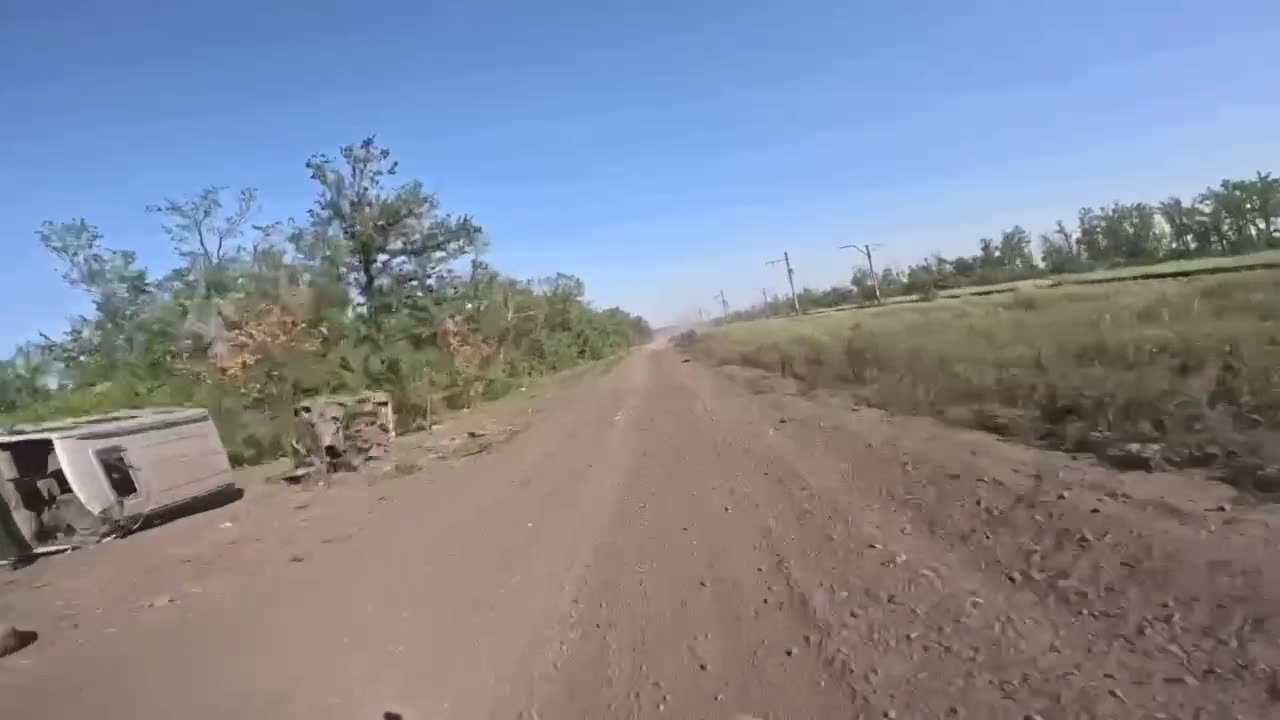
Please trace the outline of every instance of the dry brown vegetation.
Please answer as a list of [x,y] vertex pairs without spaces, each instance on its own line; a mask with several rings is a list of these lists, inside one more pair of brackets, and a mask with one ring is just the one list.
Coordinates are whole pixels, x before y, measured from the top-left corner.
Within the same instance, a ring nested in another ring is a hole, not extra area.
[[1002,295],[948,299],[797,318],[762,320],[729,325],[679,343],[712,362],[753,366],[795,377],[811,387],[837,387],[851,390],[866,403],[900,413],[925,414],[1070,451],[1093,452],[1117,464],[1139,468],[1204,466],[1240,487],[1265,494],[1280,493],[1280,446],[1275,443],[1280,425],[1280,295],[1276,291],[1280,270],[1258,270],[1209,276],[1022,289]]

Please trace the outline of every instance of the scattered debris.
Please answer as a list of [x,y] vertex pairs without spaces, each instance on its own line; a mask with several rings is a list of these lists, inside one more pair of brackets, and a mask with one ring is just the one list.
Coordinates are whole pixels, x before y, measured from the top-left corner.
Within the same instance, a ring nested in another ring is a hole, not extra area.
[[483,431],[471,430],[462,434],[431,441],[424,446],[436,460],[446,460],[463,458],[486,452],[492,447],[508,441],[518,433],[518,429],[512,426],[502,426]]
[[886,560],[881,564],[885,567],[896,567],[905,562],[907,558],[906,553],[898,553],[892,558]]
[[392,469],[395,475],[400,476],[406,476],[414,474],[422,470],[422,465],[415,462],[397,462]]
[[1164,447],[1157,443],[1141,443],[1133,442],[1110,447],[1103,453],[1103,458],[1114,466],[1122,469],[1151,471],[1159,468],[1162,464],[1161,455]]
[[385,457],[389,454],[395,435],[395,421],[390,395],[384,392],[371,392],[355,396],[334,396],[312,399],[295,406],[294,436],[290,444],[295,469],[281,478],[291,483],[308,479],[319,480],[332,472],[353,471],[369,461]]

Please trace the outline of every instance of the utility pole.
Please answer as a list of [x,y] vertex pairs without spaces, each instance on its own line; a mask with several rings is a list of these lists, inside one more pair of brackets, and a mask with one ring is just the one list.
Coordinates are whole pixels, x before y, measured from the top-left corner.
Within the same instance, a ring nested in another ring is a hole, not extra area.
[[878,280],[878,276],[875,270],[872,257],[872,249],[880,246],[867,244],[863,245],[851,244],[840,246],[840,249],[852,248],[856,249],[865,256],[869,271],[871,275],[875,297],[876,304],[881,304],[882,300]]
[[723,290],[721,290],[718,295],[712,297],[720,300],[722,308],[722,317],[727,320],[727,317],[729,313],[729,306]]
[[766,263],[768,265],[773,265],[784,262],[786,270],[795,313],[798,317],[801,313],[800,305],[798,301],[798,297],[795,290],[794,277],[794,271],[789,260],[789,254],[784,251],[784,255],[782,259],[773,260]]
[[700,324],[705,322],[705,318],[703,308],[699,306],[698,311],[699,322]]
[[768,317],[770,312],[768,295],[766,289],[762,288],[762,311],[764,316]]

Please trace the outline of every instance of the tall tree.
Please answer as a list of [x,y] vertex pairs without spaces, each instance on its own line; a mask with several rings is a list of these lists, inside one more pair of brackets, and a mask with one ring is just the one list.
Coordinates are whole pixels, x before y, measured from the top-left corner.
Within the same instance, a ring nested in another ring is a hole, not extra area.
[[1248,181],[1247,191],[1247,203],[1253,216],[1260,243],[1267,247],[1276,247],[1280,242],[1276,234],[1276,226],[1280,219],[1280,179],[1272,177],[1271,173],[1258,172],[1254,180]]
[[979,264],[984,269],[993,269],[999,266],[999,260],[998,253],[995,242],[992,238],[984,237],[979,240]]
[[1034,256],[1031,249],[1031,239],[1026,230],[1018,224],[1008,230],[1002,232],[997,253],[1000,265],[1008,269],[1033,269],[1035,265]]
[[393,188],[385,185],[398,171],[388,149],[379,146],[371,136],[358,144],[342,147],[338,159],[316,154],[306,163],[313,179],[320,185],[320,194],[311,213],[312,235],[306,244],[311,254],[334,261],[359,298],[360,305],[375,327],[392,311],[404,293],[426,291],[449,263],[474,252],[483,245],[482,229],[468,216],[441,215],[438,197],[426,191],[420,181],[411,181]]
[[142,349],[137,324],[146,314],[154,290],[145,269],[138,266],[136,253],[126,250],[115,250],[104,247],[99,229],[82,219],[61,223],[45,222],[37,233],[40,241],[63,265],[62,276],[67,283],[83,291],[92,298],[95,312],[93,316],[76,318],[63,342],[47,342],[50,351],[58,355],[57,359],[70,370],[84,372],[97,368],[91,374],[96,379],[109,378],[118,363],[138,356]]
[[1177,255],[1184,257],[1190,256],[1194,253],[1193,243],[1196,219],[1196,214],[1194,208],[1186,205],[1178,196],[1172,196],[1158,204],[1159,212],[1167,227],[1172,251]]
[[148,211],[164,217],[162,228],[178,256],[182,258],[200,294],[206,296],[222,296],[231,290],[231,279],[228,266],[234,260],[239,260],[242,252],[240,241],[256,208],[258,195],[254,189],[246,188],[239,191],[235,209],[225,212],[222,197],[227,188],[210,186],[191,196],[182,200],[167,199],[161,204],[148,206]]

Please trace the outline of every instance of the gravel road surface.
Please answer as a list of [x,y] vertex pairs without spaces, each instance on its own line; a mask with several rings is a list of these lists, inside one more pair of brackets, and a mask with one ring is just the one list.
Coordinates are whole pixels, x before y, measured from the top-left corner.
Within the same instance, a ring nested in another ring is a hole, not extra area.
[[[36,643],[0,661],[0,716],[153,720],[517,718],[551,720],[590,718],[1280,718],[1280,590],[1276,512],[1235,497],[1229,488],[1186,475],[1115,472],[1080,459],[1001,442],[989,436],[851,406],[838,396],[800,396],[778,378],[684,361],[675,349],[658,344],[560,383],[541,396],[471,413],[504,413],[524,431],[487,451],[461,460],[426,462],[418,472],[355,475],[315,492],[256,483],[240,502],[0,576],[0,621],[40,633]],[[397,453],[409,453],[422,436],[402,437]]]

